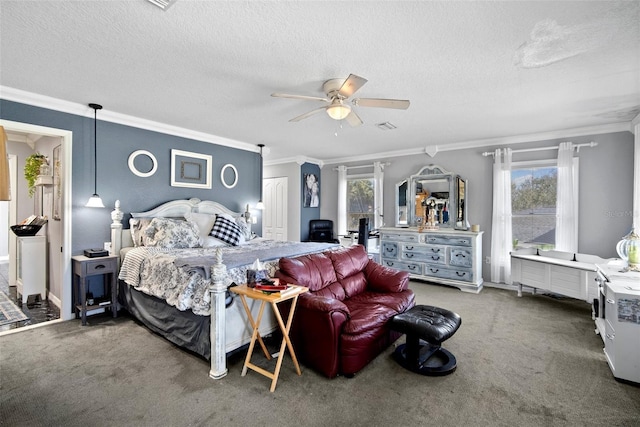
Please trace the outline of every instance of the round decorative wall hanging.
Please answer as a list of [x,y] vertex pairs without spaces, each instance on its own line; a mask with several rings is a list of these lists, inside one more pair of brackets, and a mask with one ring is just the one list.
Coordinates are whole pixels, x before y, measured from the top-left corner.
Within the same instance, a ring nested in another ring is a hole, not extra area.
[[[238,172],[236,168],[233,164],[227,164],[222,167],[220,178],[222,183],[225,187],[230,189],[235,187],[238,181]],[[227,169],[231,169],[233,173],[233,181],[230,183],[226,182],[228,181],[225,177],[225,176]]]
[[[157,161],[154,155],[150,152],[146,150],[136,150],[129,156],[128,161],[128,165],[131,172],[138,176],[143,177],[148,177],[153,175],[157,170]],[[151,169],[147,172],[140,171],[135,164],[135,159],[139,156],[147,156],[151,161],[152,165]]]

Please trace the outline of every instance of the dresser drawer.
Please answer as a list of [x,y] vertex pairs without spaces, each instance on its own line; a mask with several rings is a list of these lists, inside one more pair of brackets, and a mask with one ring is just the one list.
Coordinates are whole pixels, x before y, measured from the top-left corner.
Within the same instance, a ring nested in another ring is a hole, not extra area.
[[424,266],[424,273],[426,276],[430,276],[447,279],[462,281],[473,282],[473,277],[472,270],[462,269],[447,268],[436,264],[428,264]]
[[408,272],[412,274],[419,275],[423,275],[423,268],[422,264],[418,263],[406,262],[401,262],[394,259],[388,259],[382,258],[382,265],[399,270]]
[[427,234],[423,236],[423,243],[434,244],[450,245],[459,246],[472,246],[473,241],[471,237],[460,236],[460,237],[455,236],[435,235]]
[[411,242],[418,243],[420,240],[420,236],[416,233],[394,233],[383,232],[381,235],[381,241],[388,240],[394,241]]
[[398,254],[398,243],[394,242],[382,242],[381,249],[381,257],[385,258],[397,258]]
[[401,257],[402,260],[413,261],[422,261],[432,263],[442,264],[446,264],[446,256],[444,250],[440,252],[429,252],[420,250],[408,251],[406,250],[402,252]]
[[458,248],[450,247],[450,253],[449,264],[452,266],[468,267],[468,268],[472,267],[472,254],[470,250],[463,248]]

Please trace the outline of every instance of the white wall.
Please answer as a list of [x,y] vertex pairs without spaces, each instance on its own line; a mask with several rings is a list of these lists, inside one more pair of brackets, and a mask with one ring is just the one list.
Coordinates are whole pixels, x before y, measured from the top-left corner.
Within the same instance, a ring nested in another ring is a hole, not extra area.
[[[543,147],[569,140],[577,144],[595,141],[599,146],[592,148],[582,148],[579,153],[580,163],[580,197],[579,251],[607,258],[617,256],[615,249],[616,243],[631,230],[632,222],[634,136],[629,131],[609,134],[592,135],[511,145],[513,149]],[[468,214],[470,224],[479,224],[483,232],[483,257],[490,255],[492,208],[492,157],[482,157],[481,152],[492,151],[498,146],[441,152],[432,158],[428,154],[375,159],[392,163],[385,168],[384,201],[385,226],[394,227],[395,184],[420,170],[424,165],[436,164],[468,180]],[[321,218],[337,220],[337,173],[334,169],[336,165],[325,165],[322,169],[322,195]],[[530,160],[557,157],[557,151],[542,151],[519,154],[513,160]],[[483,263],[483,277],[490,278],[490,266]],[[370,160],[365,162],[344,163],[348,166],[374,163]]]

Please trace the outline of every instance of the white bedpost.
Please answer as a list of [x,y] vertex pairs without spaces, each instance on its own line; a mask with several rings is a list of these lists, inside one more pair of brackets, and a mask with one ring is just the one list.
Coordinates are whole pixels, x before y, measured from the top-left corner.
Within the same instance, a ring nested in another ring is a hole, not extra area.
[[209,376],[214,379],[220,379],[227,375],[226,362],[226,339],[225,334],[226,326],[225,297],[226,287],[224,283],[227,274],[226,267],[222,262],[222,252],[219,248],[216,252],[216,262],[212,269],[211,281],[209,288],[211,303],[210,330],[211,352],[210,358],[211,366]]
[[120,201],[116,199],[115,205],[115,209],[111,213],[112,222],[111,226],[111,245],[109,253],[111,255],[115,255],[119,257],[120,251],[122,244],[122,234],[123,224],[122,226],[123,213],[120,208]]

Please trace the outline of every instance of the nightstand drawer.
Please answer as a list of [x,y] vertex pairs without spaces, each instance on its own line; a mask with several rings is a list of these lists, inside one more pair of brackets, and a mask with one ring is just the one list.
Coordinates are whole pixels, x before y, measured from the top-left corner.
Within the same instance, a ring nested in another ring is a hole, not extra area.
[[85,275],[87,276],[115,272],[116,268],[116,259],[106,259],[102,260],[97,258],[95,261],[89,261],[85,263],[86,272]]

